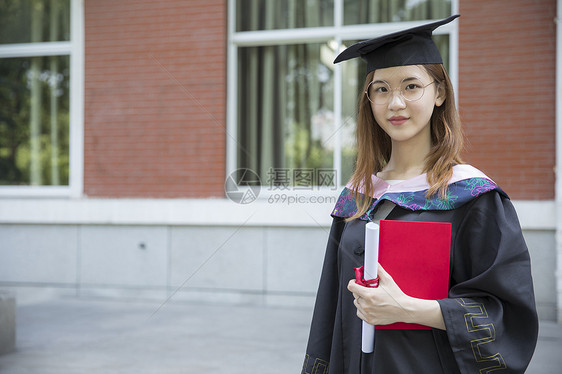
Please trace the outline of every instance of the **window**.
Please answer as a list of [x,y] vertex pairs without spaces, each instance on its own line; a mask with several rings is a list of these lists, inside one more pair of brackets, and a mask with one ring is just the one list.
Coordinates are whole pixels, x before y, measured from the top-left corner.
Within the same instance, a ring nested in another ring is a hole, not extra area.
[[71,161],[72,123],[76,116],[71,109],[72,103],[79,101],[79,97],[72,99],[71,92],[79,80],[71,79],[72,66],[80,66],[76,45],[77,40],[72,29],[73,6],[80,2],[73,0],[0,0],[0,193],[42,188],[57,187],[59,192],[68,194],[73,183],[71,163],[78,162],[80,158]]
[[[357,60],[336,65],[332,63],[338,52],[355,42],[449,16],[454,13],[457,5],[455,0],[283,0],[278,1],[256,0],[231,0],[229,4],[229,53],[228,112],[229,132],[227,170],[228,174],[239,169],[249,169],[257,173],[262,185],[276,185],[270,178],[278,170],[303,170],[332,169],[337,177],[329,179],[338,187],[346,183],[352,174],[354,163],[354,137],[357,100],[364,77],[365,66]],[[444,26],[436,31],[435,40],[441,51],[454,83],[456,74],[454,47],[456,24]],[[317,186],[322,184],[322,180],[311,178],[311,183]]]

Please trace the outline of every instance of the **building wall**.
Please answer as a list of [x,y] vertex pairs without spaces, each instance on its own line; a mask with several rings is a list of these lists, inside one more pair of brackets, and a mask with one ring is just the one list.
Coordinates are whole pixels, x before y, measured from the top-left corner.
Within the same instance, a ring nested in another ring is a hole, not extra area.
[[468,142],[466,160],[485,171],[514,199],[529,200],[550,200],[554,198],[555,122],[555,91],[556,29],[554,19],[556,12],[556,1],[516,0],[484,1],[460,0],[459,53],[459,107]]
[[224,0],[176,0],[164,1],[142,0],[85,0],[85,93],[84,134],[84,192],[87,197],[198,197],[222,196],[225,175],[226,31],[226,5]]
[[[110,1],[85,1],[85,145],[84,192],[89,197],[219,197],[224,195],[226,126],[225,119],[226,87],[226,1],[168,1],[136,0]],[[555,1],[513,0],[488,1],[460,0],[459,49],[459,107],[468,139],[465,159],[483,170],[499,183],[513,199],[536,200],[554,199],[555,65]]]
[[75,291],[80,296],[114,297],[156,300],[161,303],[173,294],[172,301],[187,300],[264,304],[303,304],[312,306],[317,286],[327,238],[326,228],[274,228],[247,226],[240,228],[229,226],[203,227],[198,226],[78,225],[4,225],[0,227],[0,235],[6,239],[0,246],[0,255],[3,260],[0,264],[0,287],[8,288],[32,289],[36,287]]
[[[15,224],[0,226],[0,237],[5,238],[0,245],[0,287],[32,290],[38,286],[85,296],[130,298],[155,300],[155,304],[187,300],[278,305],[299,305],[312,307],[319,280],[329,230],[329,226],[289,227],[245,226],[141,225],[30,225]],[[550,230],[525,230],[525,236],[532,256],[534,282],[539,317],[544,320],[556,320],[555,258],[554,233]],[[25,300],[25,291],[17,295]]]
[[[89,196],[136,197],[197,197],[222,196],[225,159],[225,115],[226,5],[221,1],[195,3],[138,1],[133,6],[127,2],[88,1],[85,6],[86,30],[85,194]],[[506,8],[504,2],[460,1],[459,106],[468,138],[466,158],[492,176],[514,199],[552,199],[554,194],[554,90],[555,52],[554,1],[518,0]]]

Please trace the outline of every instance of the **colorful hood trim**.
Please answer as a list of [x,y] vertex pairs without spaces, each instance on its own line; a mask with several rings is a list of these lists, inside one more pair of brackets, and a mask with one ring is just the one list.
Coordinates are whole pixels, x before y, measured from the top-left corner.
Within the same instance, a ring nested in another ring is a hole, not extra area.
[[[507,195],[490,178],[476,177],[462,180],[449,184],[447,192],[447,197],[444,201],[436,195],[428,199],[425,196],[427,189],[410,192],[387,192],[382,194],[378,199],[374,198],[369,209],[363,216],[359,217],[362,220],[369,221],[372,212],[377,205],[384,200],[388,200],[399,206],[413,211],[424,210],[453,210],[469,202],[480,195],[493,190],[496,190],[507,197]],[[358,209],[351,189],[345,187],[340,196],[331,215],[335,217],[348,218],[354,215]]]

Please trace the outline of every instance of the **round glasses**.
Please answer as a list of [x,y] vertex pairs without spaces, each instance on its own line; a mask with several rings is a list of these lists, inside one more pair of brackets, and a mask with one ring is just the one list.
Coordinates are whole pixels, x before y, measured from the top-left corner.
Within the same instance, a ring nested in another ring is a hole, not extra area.
[[426,85],[425,85],[419,80],[415,78],[406,78],[401,82],[400,87],[392,89],[386,81],[374,81],[369,84],[365,93],[370,102],[376,105],[383,105],[388,103],[393,95],[394,91],[399,90],[400,96],[407,101],[415,101],[421,99],[427,86],[437,82],[434,81]]

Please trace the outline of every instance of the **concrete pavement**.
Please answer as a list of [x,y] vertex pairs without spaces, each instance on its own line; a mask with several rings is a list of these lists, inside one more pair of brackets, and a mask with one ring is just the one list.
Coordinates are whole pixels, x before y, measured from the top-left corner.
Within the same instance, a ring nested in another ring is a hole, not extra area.
[[[17,306],[17,351],[0,357],[0,374],[73,374],[77,373],[144,374],[192,373],[221,374],[281,374],[300,373],[311,315],[311,308],[296,307],[286,308],[279,307],[199,304],[183,302],[170,302],[160,308],[160,303],[90,299],[71,297],[58,297]],[[551,322],[542,322],[537,350],[527,374],[559,374],[562,367],[562,325]]]

